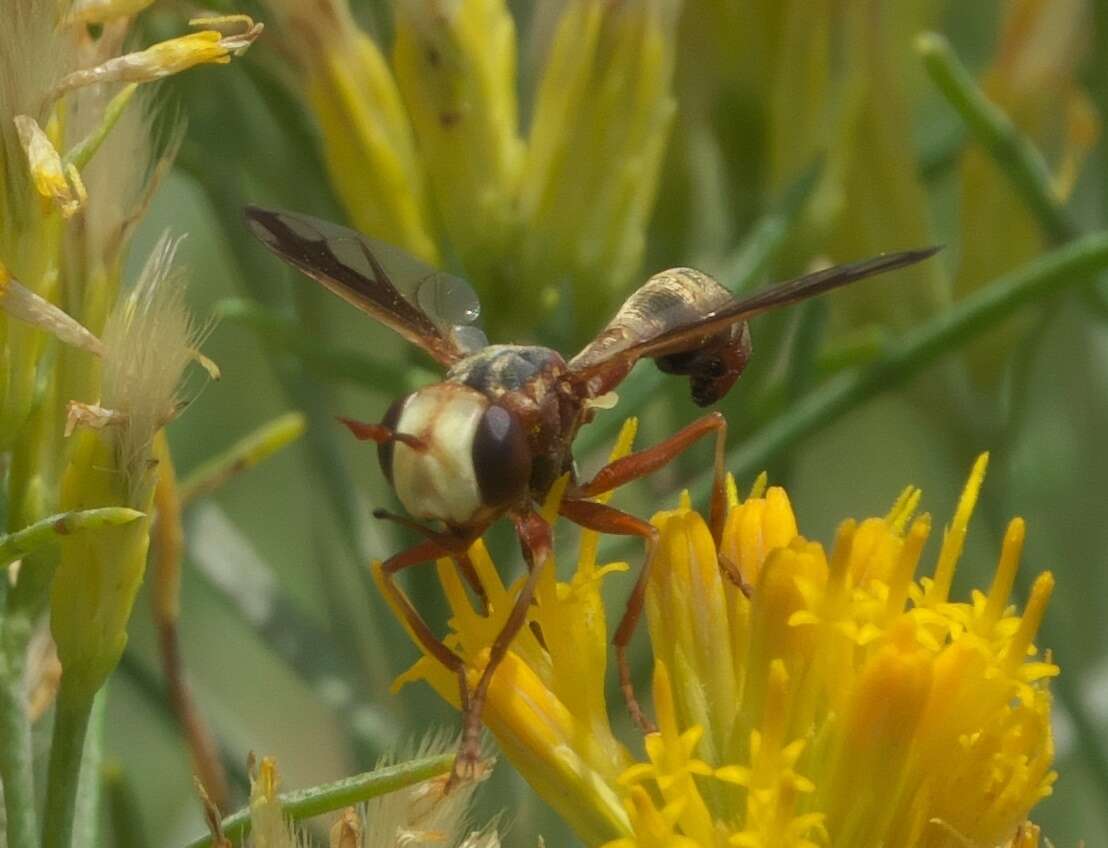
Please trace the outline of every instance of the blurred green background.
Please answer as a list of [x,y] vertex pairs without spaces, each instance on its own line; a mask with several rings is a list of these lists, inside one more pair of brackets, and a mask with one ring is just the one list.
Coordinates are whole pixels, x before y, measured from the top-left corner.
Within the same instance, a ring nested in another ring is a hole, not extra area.
[[[787,2],[688,0],[666,35],[674,64],[672,122],[655,166],[645,157],[630,182],[659,182],[635,201],[644,211],[643,249],[610,286],[570,267],[554,279],[473,274],[497,341],[539,341],[571,353],[648,273],[685,262],[719,273],[724,285],[759,284],[802,271],[819,258],[837,261],[933,242],[947,245],[931,270],[899,274],[753,324],[755,362],[721,406],[732,426],[731,446],[773,427],[807,394],[865,364],[950,304],[1062,241],[1029,208],[925,73],[912,39],[923,30],[937,31],[1039,150],[1079,230],[1103,229],[1108,205],[1108,145],[1095,134],[1096,116],[1108,110],[1108,2]],[[184,656],[198,701],[242,777],[247,750],[278,757],[287,787],[307,786],[370,767],[379,753],[458,718],[422,685],[390,695],[385,686],[418,656],[369,584],[366,561],[397,551],[406,538],[369,518],[372,506],[395,507],[372,450],[348,437],[334,415],[376,420],[391,400],[396,379],[418,381],[427,363],[390,333],[291,273],[251,242],[238,213],[245,202],[279,205],[350,222],[358,218],[324,161],[327,139],[300,82],[289,3],[240,7],[268,23],[260,44],[229,67],[204,67],[163,83],[161,95],[188,123],[178,162],[156,199],[132,252],[134,271],[163,228],[189,234],[179,254],[189,269],[191,302],[198,314],[223,314],[204,350],[222,366],[223,380],[204,386],[168,434],[182,475],[270,418],[294,408],[309,415],[305,439],[190,508],[181,629]],[[1057,845],[1108,845],[1108,620],[1101,610],[1108,588],[1108,452],[1108,286],[1084,280],[1021,311],[1017,320],[929,363],[920,375],[819,424],[760,465],[790,492],[804,535],[826,542],[844,517],[883,514],[905,484],[922,486],[924,508],[945,523],[975,454],[992,450],[992,462],[955,588],[960,598],[989,581],[1007,518],[1018,513],[1029,522],[1022,578],[1053,568],[1059,583],[1040,637],[1064,669],[1056,706],[1059,783],[1033,815]],[[125,661],[111,686],[107,750],[124,766],[154,845],[178,845],[202,830],[185,748],[162,703],[153,626],[140,601]],[[624,402],[582,438],[581,467],[595,468],[625,414],[641,416],[640,444],[653,443],[698,414],[679,380],[658,381],[647,363],[625,385]],[[506,809],[509,845],[572,844],[563,826],[503,764],[479,797],[478,821]],[[517,91],[524,128],[532,112],[544,36],[566,3],[512,4],[520,46]],[[643,516],[672,503],[681,487],[710,464],[707,447],[618,495],[620,506]],[[354,15],[384,45],[393,37],[391,3],[357,3]],[[444,621],[430,575],[412,574],[408,587],[432,621]],[[142,23],[163,36],[181,25],[181,9],[159,3]],[[627,103],[606,116],[609,133],[648,108]],[[520,567],[503,530],[493,536],[502,567]],[[603,201],[605,186],[577,185],[569,172],[566,190]],[[551,265],[573,235],[549,241]],[[303,349],[346,355],[347,361],[297,355]],[[242,298],[266,310],[245,321]],[[272,612],[280,604],[263,632],[249,622]],[[748,487],[757,469],[741,468],[740,488]],[[613,541],[609,556],[639,555]],[[612,712],[623,709],[610,674]],[[575,537],[559,527],[559,547]],[[617,594],[631,581],[610,580]]]

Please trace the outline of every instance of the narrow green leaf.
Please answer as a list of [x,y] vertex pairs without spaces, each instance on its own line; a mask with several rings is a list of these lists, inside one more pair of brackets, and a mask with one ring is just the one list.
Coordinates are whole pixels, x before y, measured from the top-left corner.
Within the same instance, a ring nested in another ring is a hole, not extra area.
[[125,86],[109,101],[99,124],[84,138],[73,146],[65,155],[65,163],[71,164],[79,170],[85,168],[123,113],[138,87],[138,83],[132,83]]
[[78,532],[125,524],[142,517],[145,513],[124,507],[108,507],[87,510],[66,512],[50,516],[13,533],[0,537],[0,568],[5,566],[59,540],[63,536]]
[[[295,821],[339,810],[405,788],[446,773],[453,763],[454,753],[446,753],[389,766],[323,785],[278,795],[284,814]],[[227,817],[222,822],[224,834],[234,840],[241,839],[249,832],[251,824],[248,807]],[[213,843],[209,835],[190,842],[186,848],[205,848]]]
[[226,482],[230,477],[250,469],[300,438],[306,430],[306,417],[298,412],[288,412],[254,430],[222,453],[201,464],[179,486],[179,497],[182,505],[208,494]]
[[971,133],[984,147],[1008,176],[1053,242],[1062,242],[1075,237],[1081,229],[1056,197],[1051,184],[1049,171],[1039,151],[1015,126],[1003,111],[987,99],[969,72],[957,57],[946,38],[929,31],[918,36],[915,46],[931,79],[946,99],[959,113]]
[[104,687],[95,696],[81,763],[74,814],[74,829],[73,844],[79,846],[97,846],[100,829],[102,788],[101,773],[105,724],[107,711],[108,687]]

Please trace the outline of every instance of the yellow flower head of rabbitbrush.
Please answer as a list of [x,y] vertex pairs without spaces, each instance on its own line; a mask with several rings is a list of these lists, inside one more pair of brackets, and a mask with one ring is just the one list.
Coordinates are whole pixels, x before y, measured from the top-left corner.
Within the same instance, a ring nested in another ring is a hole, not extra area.
[[[654,516],[661,540],[647,591],[646,610],[654,656],[653,707],[659,729],[645,738],[645,758],[637,763],[612,732],[605,692],[608,630],[599,586],[609,573],[626,570],[626,564],[597,565],[595,534],[584,533],[577,567],[568,582],[557,582],[550,568],[524,626],[493,679],[484,718],[508,759],[587,844],[621,848],[637,846],[842,846],[1035,845],[1039,836],[1024,820],[1054,782],[1048,681],[1059,669],[1032,645],[1054,582],[1048,571],[1037,578],[1022,615],[1009,603],[1025,531],[1022,519],[1009,524],[991,588],[959,603],[948,596],[987,463],[983,455],[974,467],[929,576],[916,574],[932,520],[917,513],[921,492],[908,487],[885,516],[843,521],[830,551],[802,537],[786,492],[760,478],[745,501],[731,482],[726,526],[718,549],[705,522],[684,496],[678,508]],[[447,643],[465,659],[474,685],[516,591],[505,588],[480,542],[470,553],[489,598],[487,614],[472,605],[450,560],[438,562],[439,576],[453,611]],[[397,684],[423,679],[457,706],[456,676],[426,655]],[[753,589],[750,599],[720,574],[722,556],[739,569]],[[635,424],[629,421],[613,456],[628,452]]]
[[[665,148],[676,111],[673,85],[679,0],[571,0],[537,13],[521,73],[516,25],[506,0],[399,0],[394,4],[392,53],[358,27],[347,0],[267,0],[277,19],[276,35],[301,63],[303,95],[318,123],[328,174],[354,226],[437,265],[453,264],[499,307],[488,318],[515,329],[538,314],[537,307],[564,298],[579,317],[605,311],[639,272]],[[531,107],[521,116],[517,94]],[[532,92],[520,79],[536,79]]]

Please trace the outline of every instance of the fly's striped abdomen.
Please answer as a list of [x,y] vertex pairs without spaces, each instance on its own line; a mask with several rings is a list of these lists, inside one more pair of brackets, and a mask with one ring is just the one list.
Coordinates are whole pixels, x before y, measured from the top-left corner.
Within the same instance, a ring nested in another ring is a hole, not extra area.
[[[627,300],[600,334],[571,361],[569,367],[583,369],[608,361],[614,362],[607,382],[615,384],[633,367],[635,359],[630,357],[621,366],[618,361],[620,354],[633,346],[659,337],[670,331],[693,323],[733,303],[734,299],[731,293],[710,276],[691,268],[675,268],[655,274]],[[651,354],[661,371],[689,376],[692,398],[698,405],[707,406],[720,399],[731,387],[744,368],[751,349],[749,331],[745,322],[737,322],[730,327],[699,339],[685,340],[672,348]]]

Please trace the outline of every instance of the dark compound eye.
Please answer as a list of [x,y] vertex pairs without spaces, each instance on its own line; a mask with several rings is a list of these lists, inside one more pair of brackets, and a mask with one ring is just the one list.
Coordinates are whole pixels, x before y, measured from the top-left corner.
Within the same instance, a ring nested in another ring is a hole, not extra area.
[[531,475],[532,460],[526,436],[516,416],[503,407],[491,404],[483,414],[475,433],[472,451],[472,460],[483,503],[487,506],[504,506],[523,497],[527,490]]
[[[379,462],[383,473],[391,486],[393,480],[392,469],[393,463],[394,441],[378,443],[377,449]],[[404,407],[411,395],[406,395],[393,402],[387,410],[381,422],[382,425],[394,431],[398,424]]]

